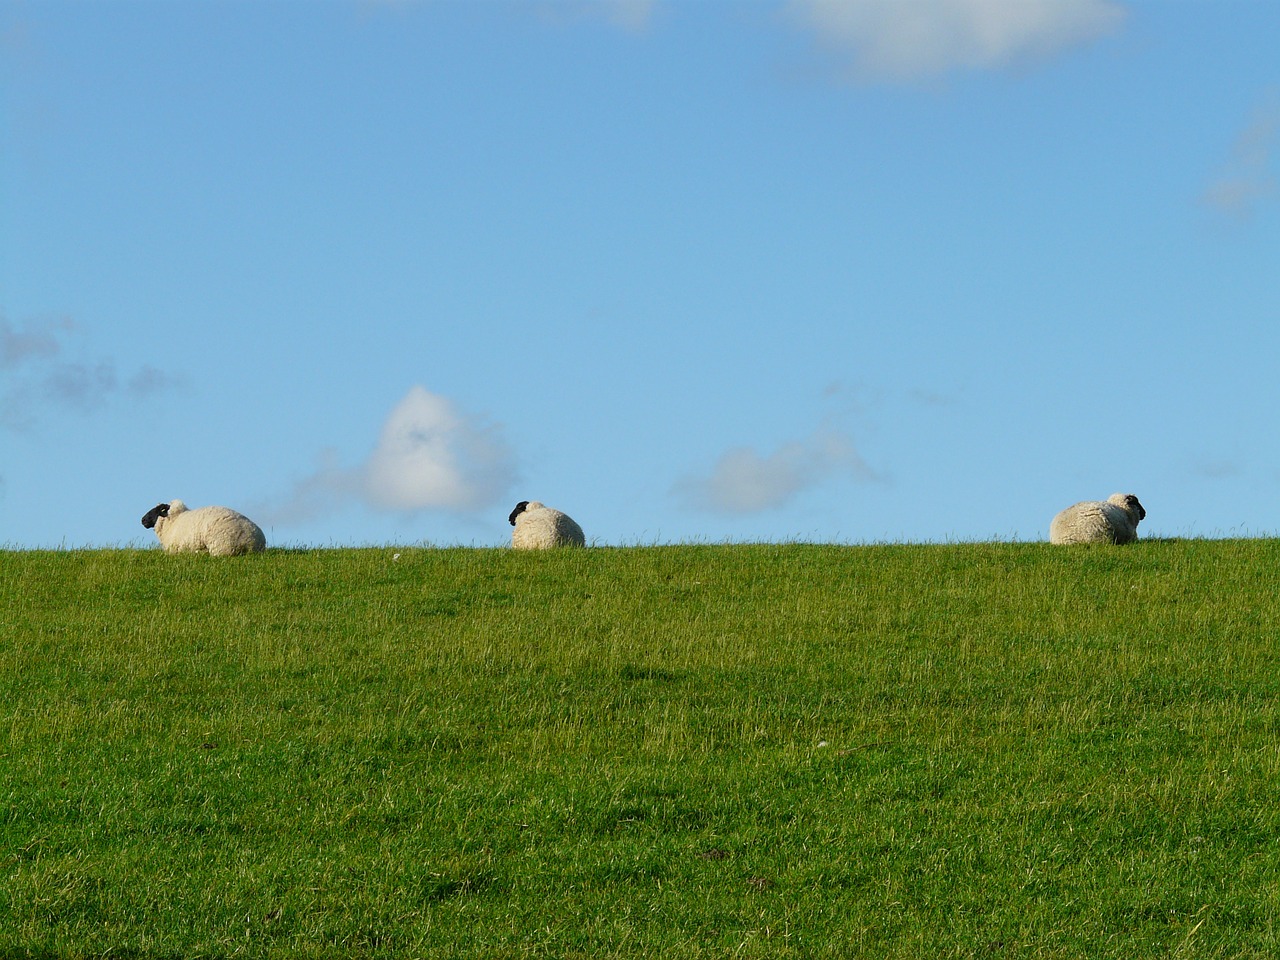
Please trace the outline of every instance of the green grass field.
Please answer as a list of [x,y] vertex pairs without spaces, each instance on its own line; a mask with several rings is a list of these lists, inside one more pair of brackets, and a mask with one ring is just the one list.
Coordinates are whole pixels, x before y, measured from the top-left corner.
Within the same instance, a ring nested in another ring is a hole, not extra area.
[[231,560],[134,550],[0,551],[0,957],[349,957],[977,957],[1184,958],[1280,956],[1280,540],[1144,541],[1126,548],[1052,548],[1045,544],[902,546],[742,545],[603,548],[532,555],[503,550],[398,548],[286,550]]

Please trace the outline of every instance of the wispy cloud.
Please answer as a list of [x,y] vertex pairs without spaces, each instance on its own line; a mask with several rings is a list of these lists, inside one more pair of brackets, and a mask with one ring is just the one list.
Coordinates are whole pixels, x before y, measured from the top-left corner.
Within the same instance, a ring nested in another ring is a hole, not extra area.
[[1263,104],[1256,109],[1251,120],[1237,138],[1230,157],[1205,191],[1203,201],[1213,209],[1233,217],[1245,219],[1253,215],[1259,205],[1277,195],[1277,181],[1273,165],[1280,134],[1280,90],[1272,89],[1267,95]]
[[1213,458],[1205,456],[1199,456],[1189,460],[1186,467],[1188,473],[1195,478],[1205,480],[1223,480],[1233,478],[1242,475],[1243,469],[1240,462],[1233,458]]
[[648,27],[654,15],[657,0],[597,0],[591,5],[601,9],[602,15],[615,25],[631,31],[639,31]]
[[28,321],[19,327],[0,317],[0,369],[4,374],[3,389],[0,393],[0,427],[16,431],[30,429],[38,423],[42,415],[62,410],[91,413],[105,406],[118,396],[141,399],[178,385],[177,379],[149,365],[129,375],[122,375],[114,361],[108,358],[87,359],[69,357],[72,342],[81,332],[77,324],[68,317]]
[[60,339],[75,328],[73,322],[66,317],[28,323],[19,329],[0,317],[0,369],[11,369],[32,361],[47,360],[57,356],[61,349]]
[[296,525],[357,501],[383,511],[404,512],[433,509],[465,514],[495,505],[507,492],[516,480],[515,460],[499,426],[460,411],[450,400],[415,384],[389,414],[381,430],[378,443],[366,461],[354,467],[343,466],[334,452],[325,452],[316,470],[299,482],[279,501],[262,505],[257,511],[266,522],[285,526]]
[[960,401],[957,394],[924,388],[914,388],[907,391],[907,398],[918,405],[936,408],[955,406]]
[[787,17],[813,33],[821,48],[829,54],[839,75],[846,80],[916,81],[956,70],[1002,68],[1043,60],[1066,49],[1098,40],[1119,30],[1127,15],[1123,6],[1113,0],[787,0]]
[[628,32],[640,33],[648,29],[654,18],[658,4],[657,0],[543,0],[536,7],[545,19],[556,22],[587,20],[602,21]]
[[784,506],[802,491],[833,478],[841,477],[866,482],[881,478],[866,462],[847,433],[833,428],[822,428],[806,438],[784,444],[771,453],[763,455],[748,447],[733,448],[725,452],[714,465],[709,475],[684,477],[674,485],[672,493],[687,506],[713,512],[741,514],[756,513]]

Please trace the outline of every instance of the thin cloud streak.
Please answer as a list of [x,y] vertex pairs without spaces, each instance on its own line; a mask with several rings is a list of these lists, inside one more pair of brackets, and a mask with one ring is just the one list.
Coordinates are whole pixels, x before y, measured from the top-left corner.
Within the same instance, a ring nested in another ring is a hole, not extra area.
[[657,6],[657,0],[545,0],[534,7],[547,22],[560,23],[585,20],[601,21],[629,33],[642,33],[648,29],[653,21]]
[[1256,110],[1253,118],[1236,140],[1229,160],[1205,192],[1202,199],[1209,207],[1234,218],[1247,219],[1253,215],[1261,204],[1277,195],[1277,179],[1272,169],[1277,143],[1280,138],[1280,91],[1272,90],[1263,105]]
[[723,454],[706,477],[684,477],[673,486],[672,494],[688,507],[716,513],[751,514],[783,507],[804,490],[839,477],[865,482],[882,479],[860,455],[848,433],[833,429],[821,429],[804,439],[784,444],[767,456],[746,447],[733,448]]
[[647,28],[652,20],[656,5],[655,0],[598,0],[596,6],[602,8],[603,15],[613,24],[631,32],[638,32]]
[[343,467],[335,451],[325,451],[316,470],[299,482],[278,502],[261,505],[258,511],[265,522],[287,527],[307,522],[355,502],[380,511],[412,513],[421,510],[438,510],[462,514],[474,513],[499,503],[518,479],[514,456],[499,426],[461,411],[448,399],[415,384],[392,410],[381,428],[378,443],[366,461],[354,467]]
[[962,69],[997,69],[1041,61],[1069,48],[1090,43],[1119,31],[1127,16],[1126,9],[1112,0],[866,0],[789,0],[785,8],[786,17],[811,33],[830,56],[843,79],[858,81],[915,81]]

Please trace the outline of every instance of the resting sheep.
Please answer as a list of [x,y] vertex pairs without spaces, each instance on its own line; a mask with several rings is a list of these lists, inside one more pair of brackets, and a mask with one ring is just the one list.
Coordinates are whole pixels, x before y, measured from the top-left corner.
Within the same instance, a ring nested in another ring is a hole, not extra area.
[[141,522],[144,527],[153,529],[166,553],[205,552],[214,556],[229,556],[262,551],[266,548],[265,534],[255,523],[236,511],[220,506],[209,506],[191,510],[180,500],[159,504],[144,515]]
[[1078,503],[1059,512],[1053,519],[1050,526],[1050,542],[1056,544],[1095,543],[1125,544],[1137,540],[1137,525],[1147,514],[1136,495],[1115,493],[1105,501],[1089,501]]
[[514,528],[512,536],[512,547],[518,549],[546,549],[561,546],[586,546],[582,528],[571,518],[559,510],[549,508],[537,501],[521,501],[515,507],[507,519]]

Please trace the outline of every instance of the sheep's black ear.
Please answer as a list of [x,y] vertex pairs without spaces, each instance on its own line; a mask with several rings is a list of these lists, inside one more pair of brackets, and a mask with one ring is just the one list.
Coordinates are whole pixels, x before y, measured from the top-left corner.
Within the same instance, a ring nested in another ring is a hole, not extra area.
[[520,501],[509,515],[509,523],[514,526],[518,515],[524,511],[527,506],[529,501]]
[[143,517],[141,522],[144,527],[149,529],[154,528],[157,518],[168,517],[169,504],[165,503],[161,503],[147,512]]

